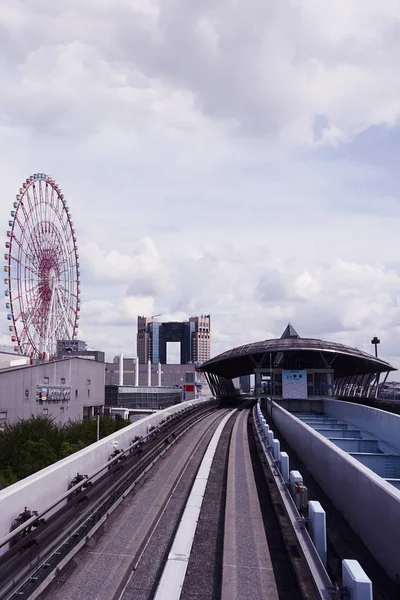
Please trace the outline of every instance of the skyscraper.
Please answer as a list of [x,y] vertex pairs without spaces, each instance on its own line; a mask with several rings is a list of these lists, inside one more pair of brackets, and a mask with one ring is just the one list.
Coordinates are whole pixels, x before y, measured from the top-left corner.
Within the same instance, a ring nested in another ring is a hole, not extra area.
[[199,317],[191,317],[189,321],[179,322],[161,322],[154,318],[138,317],[137,344],[137,355],[141,364],[146,363],[150,360],[152,364],[162,363],[166,365],[167,359],[167,342],[180,342],[180,360],[181,364],[195,363],[202,363],[210,358],[210,315],[202,315]]

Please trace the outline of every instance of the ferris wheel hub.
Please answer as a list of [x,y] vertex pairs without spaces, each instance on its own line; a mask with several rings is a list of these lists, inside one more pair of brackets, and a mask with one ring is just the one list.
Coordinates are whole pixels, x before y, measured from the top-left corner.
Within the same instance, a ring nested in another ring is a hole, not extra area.
[[55,269],[53,268],[54,267],[50,268],[48,276],[48,283],[51,290],[53,290],[55,286],[56,288],[57,282],[57,277]]

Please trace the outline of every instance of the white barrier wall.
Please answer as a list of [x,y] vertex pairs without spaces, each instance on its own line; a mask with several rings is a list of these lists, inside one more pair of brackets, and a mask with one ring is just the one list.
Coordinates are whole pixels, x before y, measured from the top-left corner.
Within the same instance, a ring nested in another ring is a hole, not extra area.
[[378,438],[393,446],[400,451],[400,415],[395,414],[375,408],[343,401],[335,400],[323,400],[324,412],[328,413],[332,416],[345,420],[356,425],[360,428],[365,430],[371,433]]
[[97,470],[107,462],[113,450],[113,442],[118,442],[118,448],[125,450],[129,447],[134,437],[147,435],[148,425],[157,426],[166,416],[191,406],[205,404],[211,401],[207,399],[199,401],[189,401],[175,405],[148,416],[137,422],[109,436],[66,458],[61,460],[22,480],[0,491],[0,539],[6,536],[10,531],[10,527],[15,518],[23,511],[25,506],[32,510],[42,511],[65,492],[73,478],[79,473],[89,476]]
[[[400,536],[400,491],[382,479],[359,462],[274,402],[273,413],[273,420],[282,435],[296,452],[307,468],[367,547],[371,553],[391,578],[395,579],[400,576],[400,554],[399,550]],[[367,429],[371,431],[370,422]]]

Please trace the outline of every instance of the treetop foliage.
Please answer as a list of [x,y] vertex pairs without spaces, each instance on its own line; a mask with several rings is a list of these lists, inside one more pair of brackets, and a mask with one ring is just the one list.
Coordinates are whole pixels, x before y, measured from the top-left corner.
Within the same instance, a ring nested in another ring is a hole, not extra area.
[[[0,432],[0,486],[5,487],[42,469],[78,451],[95,442],[97,438],[97,420],[70,421],[63,426],[57,426],[52,419],[46,416],[33,416],[28,420],[21,420],[13,424],[5,426]],[[108,417],[100,417],[100,438],[103,438],[128,425],[129,421],[119,420],[114,420]]]

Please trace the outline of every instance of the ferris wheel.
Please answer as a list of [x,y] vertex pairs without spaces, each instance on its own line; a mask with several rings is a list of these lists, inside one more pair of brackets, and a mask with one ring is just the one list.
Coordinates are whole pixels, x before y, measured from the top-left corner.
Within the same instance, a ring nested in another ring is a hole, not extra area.
[[8,224],[4,270],[6,274],[4,282],[7,286],[5,290],[7,314],[12,341],[17,344],[15,350],[35,360],[50,360],[55,358],[58,339],[75,339],[79,322],[80,302],[80,273],[75,232],[68,207],[61,190],[55,181],[49,176],[43,173],[37,173],[26,179],[16,197]]

